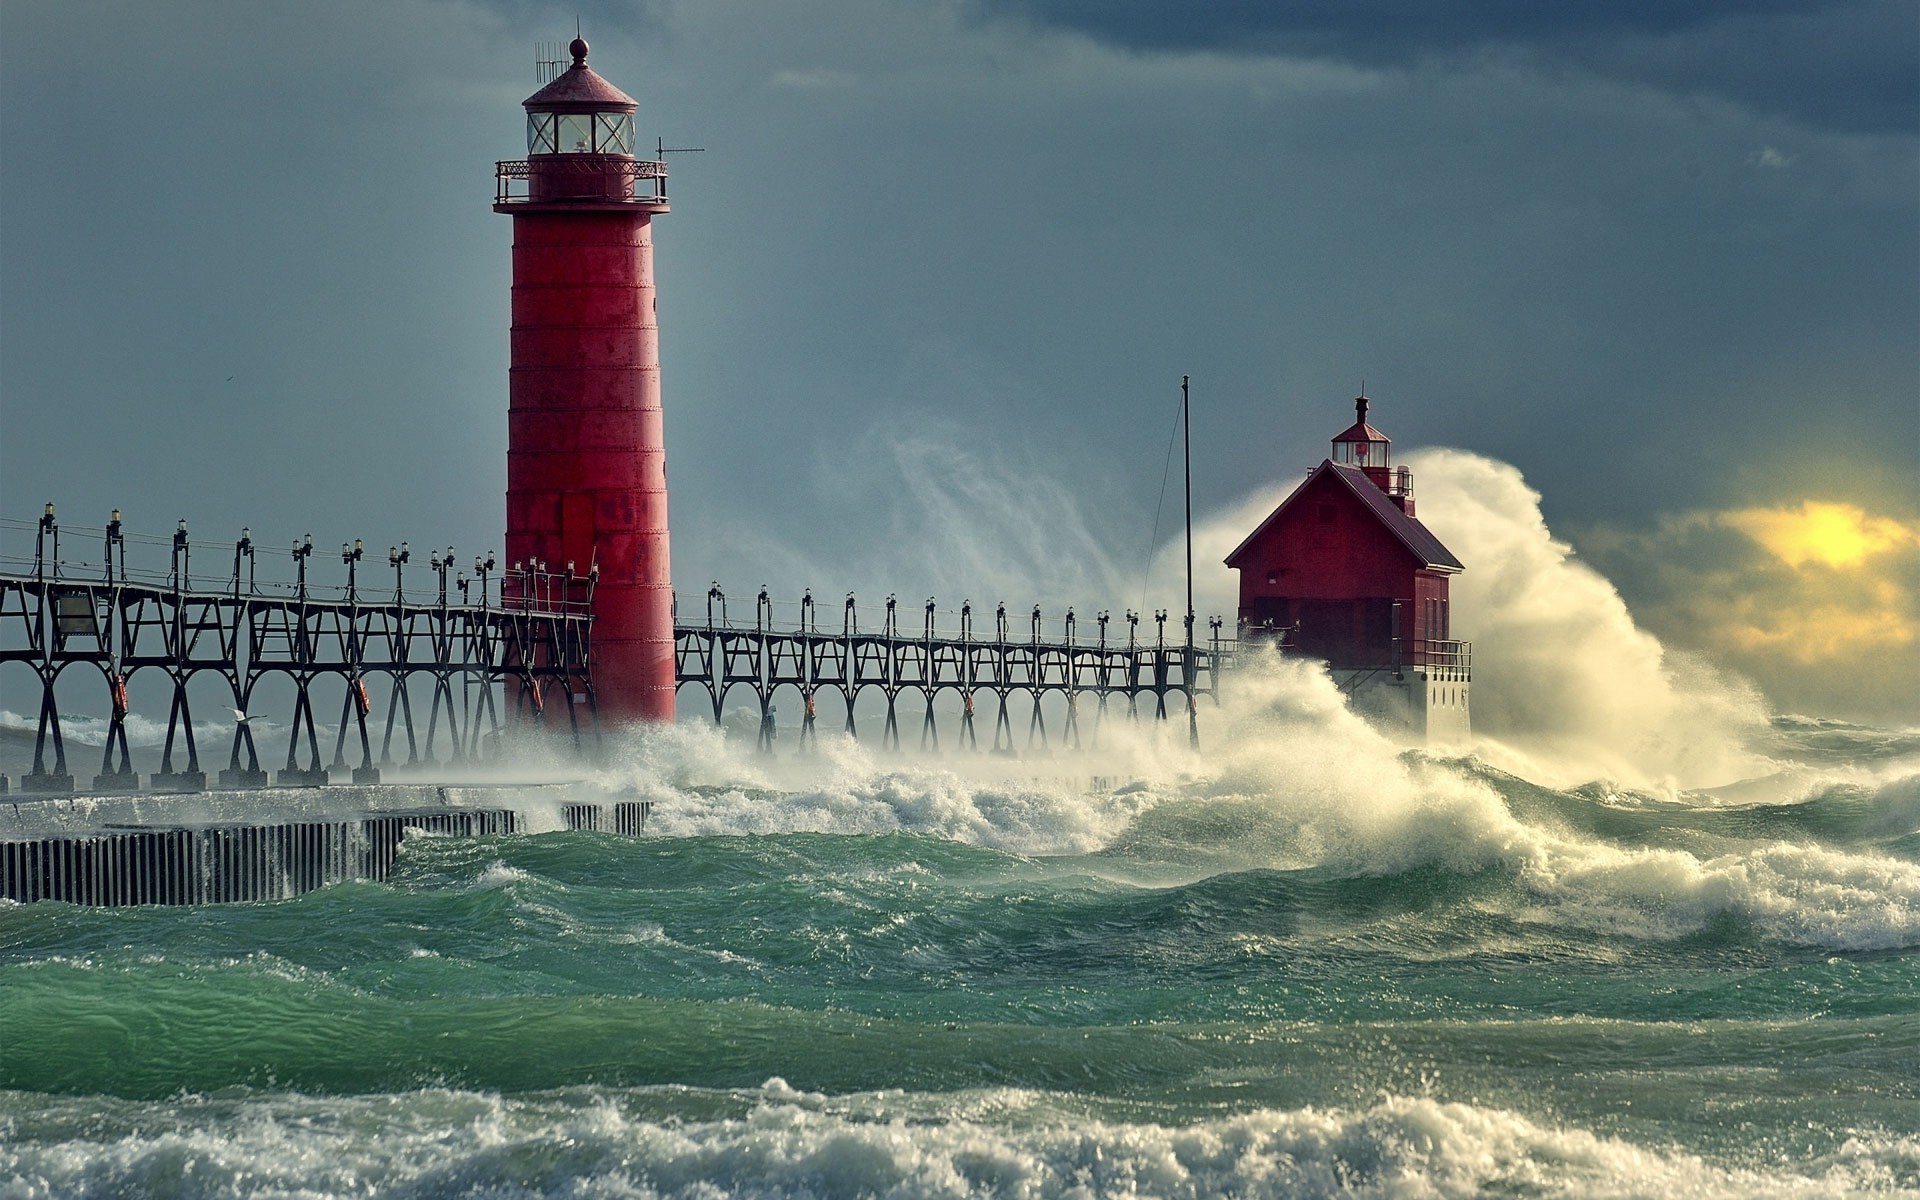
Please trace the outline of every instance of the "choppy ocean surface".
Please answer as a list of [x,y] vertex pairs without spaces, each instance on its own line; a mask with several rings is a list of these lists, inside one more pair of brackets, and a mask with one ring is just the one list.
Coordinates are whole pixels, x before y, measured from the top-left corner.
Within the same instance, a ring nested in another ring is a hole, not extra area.
[[1008,765],[915,761],[830,742],[811,764],[767,763],[694,729],[628,746],[584,789],[658,804],[646,838],[576,833],[469,840],[409,838],[390,882],[345,884],[274,904],[132,909],[0,905],[0,1197],[1823,1196],[1920,1192],[1920,734],[1780,717],[1756,736],[1757,775],[1714,791],[1545,786],[1470,758],[1398,750],[1342,714],[1324,679],[1273,680],[1238,719],[1215,721],[1202,757],[1148,739],[1102,754]]

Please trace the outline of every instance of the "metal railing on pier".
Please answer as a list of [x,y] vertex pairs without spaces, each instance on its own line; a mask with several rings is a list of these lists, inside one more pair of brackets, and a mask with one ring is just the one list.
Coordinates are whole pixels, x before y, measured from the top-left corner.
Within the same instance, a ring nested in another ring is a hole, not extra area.
[[[223,786],[256,787],[269,783],[252,726],[256,693],[267,681],[285,681],[295,693],[281,784],[327,783],[316,722],[316,702],[339,696],[331,770],[347,770],[349,732],[358,735],[354,782],[378,782],[380,767],[394,765],[396,733],[404,736],[407,764],[437,760],[443,735],[452,762],[480,754],[483,737],[501,729],[497,691],[539,721],[557,695],[576,738],[596,724],[591,667],[591,605],[597,575],[517,563],[501,572],[491,554],[475,560],[473,579],[457,570],[452,549],[429,556],[436,586],[425,597],[408,598],[404,584],[411,553],[404,543],[387,552],[393,583],[362,583],[363,542],[342,544],[343,588],[322,590],[307,579],[312,537],[292,545],[293,581],[261,584],[254,573],[257,548],[246,530],[232,546],[232,574],[219,586],[196,585],[192,573],[193,544],[183,520],[170,539],[142,538],[124,531],[117,512],[105,528],[76,531],[101,538],[102,561],[90,564],[60,557],[61,530],[51,504],[34,525],[32,558],[0,558],[0,671],[30,670],[39,694],[32,770],[19,781],[25,791],[71,792],[58,684],[72,671],[95,682],[110,716],[96,791],[138,788],[127,741],[128,687],[144,675],[160,675],[171,697],[160,769],[149,781],[156,790],[197,790],[207,783],[195,730],[193,680],[211,674],[221,679],[234,727]],[[166,545],[170,563],[164,576],[127,569],[127,542]],[[387,704],[379,760],[374,759],[369,727],[378,688]],[[410,681],[420,679],[429,694],[424,731],[416,725]]]
[[836,696],[845,713],[844,732],[857,736],[856,707],[863,693],[874,692],[883,703],[881,742],[887,749],[899,748],[902,702],[918,707],[920,747],[936,751],[941,746],[936,700],[944,694],[959,702],[956,746],[979,748],[976,720],[980,703],[990,703],[993,751],[1014,750],[1013,709],[1025,707],[1028,746],[1051,747],[1042,700],[1052,695],[1065,702],[1057,730],[1061,748],[1080,747],[1080,702],[1090,697],[1094,708],[1091,742],[1115,699],[1124,700],[1127,718],[1139,719],[1143,700],[1151,698],[1152,718],[1166,720],[1171,696],[1184,708],[1202,694],[1218,700],[1222,672],[1231,667],[1237,644],[1221,637],[1221,619],[1210,619],[1208,639],[1188,648],[1183,631],[1168,639],[1166,610],[1155,611],[1152,638],[1142,638],[1140,613],[1123,614],[1124,639],[1106,611],[1098,612],[1087,631],[1071,609],[1049,630],[1037,605],[1021,620],[997,604],[990,631],[976,631],[972,603],[963,604],[947,628],[939,628],[937,602],[927,599],[914,627],[903,627],[897,598],[888,596],[876,626],[861,627],[860,607],[849,593],[835,621],[823,627],[811,592],[805,593],[794,625],[778,624],[767,590],[757,593],[752,622],[729,620],[724,592],[716,585],[708,591],[704,622],[676,610],[677,686],[704,692],[717,723],[733,689],[748,691],[760,712],[759,745],[771,749],[776,696],[789,688],[803,707],[798,742],[804,749],[816,740],[821,694]]

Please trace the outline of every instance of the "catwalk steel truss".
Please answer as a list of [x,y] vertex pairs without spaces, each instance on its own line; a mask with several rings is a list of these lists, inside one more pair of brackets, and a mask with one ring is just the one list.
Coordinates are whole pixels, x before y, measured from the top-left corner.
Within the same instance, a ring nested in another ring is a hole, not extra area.
[[[590,640],[595,574],[578,576],[533,563],[498,571],[490,554],[454,581],[459,600],[448,599],[454,552],[431,556],[438,583],[430,601],[409,600],[402,584],[410,555],[403,545],[388,551],[392,590],[360,588],[361,543],[342,545],[345,588],[308,588],[311,537],[291,548],[297,578],[287,585],[257,584],[250,535],[233,544],[232,574],[219,590],[194,587],[185,522],[171,537],[171,565],[165,576],[129,577],[118,515],[104,529],[105,563],[62,562],[51,507],[38,523],[29,570],[0,574],[0,678],[30,670],[39,690],[32,770],[17,781],[25,792],[72,792],[59,684],[77,675],[106,702],[77,705],[82,714],[109,713],[96,791],[139,789],[127,733],[130,682],[158,675],[168,697],[166,733],[150,789],[191,791],[207,786],[195,724],[196,678],[211,674],[234,727],[220,786],[308,785],[333,781],[376,782],[394,760],[396,733],[405,739],[405,765],[477,758],[511,706],[526,721],[565,723],[575,742],[599,736]],[[956,629],[936,629],[937,605],[929,599],[918,631],[902,630],[895,597],[888,597],[877,628],[862,629],[854,596],[847,596],[839,629],[820,628],[811,592],[800,601],[798,626],[777,629],[768,592],[758,593],[752,625],[731,623],[719,586],[709,589],[705,622],[675,620],[677,687],[702,693],[717,723],[738,688],[751,695],[762,749],[773,749],[776,696],[792,689],[804,713],[797,740],[804,751],[816,744],[819,696],[838,695],[850,736],[863,695],[884,703],[881,743],[899,749],[903,707],[918,706],[920,747],[941,748],[937,698],[959,710],[954,745],[977,750],[976,707],[990,705],[993,751],[1014,750],[1016,708],[1025,705],[1028,746],[1051,744],[1043,702],[1053,696],[1059,746],[1079,747],[1081,702],[1093,698],[1092,742],[1116,698],[1125,699],[1125,717],[1164,720],[1204,695],[1216,700],[1237,648],[1213,618],[1205,643],[1168,639],[1166,610],[1154,611],[1152,640],[1141,638],[1142,613],[1125,612],[1123,642],[1102,611],[1088,640],[1070,609],[1049,638],[1036,605],[1022,637],[1013,634],[1005,604],[995,607],[991,636],[976,635],[971,603],[960,607]],[[270,780],[253,727],[261,686],[279,680],[294,691],[283,766]],[[323,767],[318,703],[338,697],[332,763]],[[414,708],[426,692],[424,731]]]
[[[390,596],[367,598],[357,584],[362,545],[342,546],[349,580],[341,599],[317,599],[305,580],[312,539],[293,548],[299,579],[285,594],[269,594],[253,582],[251,538],[236,543],[233,576],[222,591],[193,589],[185,527],[174,535],[172,568],[161,584],[128,580],[117,519],[106,528],[107,562],[96,578],[76,578],[59,562],[50,506],[42,521],[31,574],[0,573],[0,669],[17,662],[32,670],[39,686],[33,769],[19,781],[24,791],[72,791],[56,684],[71,671],[97,681],[110,716],[96,790],[130,790],[140,786],[127,743],[128,685],[143,672],[162,676],[171,695],[160,769],[149,781],[156,790],[197,790],[205,786],[189,682],[208,673],[222,680],[234,730],[222,786],[256,787],[268,784],[252,726],[256,690],[270,678],[290,681],[295,697],[280,784],[325,783],[315,709],[324,691],[341,700],[331,768],[346,769],[350,731],[359,743],[354,782],[378,782],[380,766],[392,765],[395,733],[405,735],[407,764],[438,761],[443,735],[450,762],[473,756],[502,723],[496,688],[531,720],[545,720],[556,696],[576,740],[596,727],[590,637],[593,576],[546,572],[539,564],[502,573],[489,600],[490,556],[475,563],[481,603],[449,603],[448,577],[453,555],[433,556],[439,587],[432,602],[408,602],[400,585],[407,552],[388,552],[396,580]],[[377,764],[368,719],[374,715],[376,686],[387,704]],[[428,693],[424,739],[416,725],[411,681],[419,679]],[[464,597],[471,586],[463,574],[457,584]]]
[[919,631],[902,631],[895,597],[887,597],[880,629],[860,630],[854,596],[846,597],[840,629],[820,629],[811,592],[802,599],[797,628],[776,629],[769,593],[759,592],[752,626],[728,621],[724,594],[717,586],[709,591],[706,623],[676,622],[678,687],[703,691],[717,723],[734,688],[749,691],[759,712],[759,745],[771,749],[777,691],[790,687],[802,704],[801,748],[815,743],[819,693],[837,694],[845,707],[845,733],[856,735],[855,703],[869,690],[885,701],[882,743],[892,749],[900,746],[900,706],[903,699],[920,704],[920,747],[938,750],[941,738],[934,701],[944,692],[958,697],[958,746],[977,749],[976,708],[982,693],[993,702],[993,751],[1014,750],[1013,705],[1028,702],[1027,744],[1049,745],[1042,700],[1052,694],[1065,700],[1060,745],[1078,748],[1080,699],[1094,697],[1094,739],[1114,697],[1125,698],[1127,717],[1139,719],[1142,699],[1151,697],[1154,719],[1166,720],[1170,695],[1188,709],[1200,694],[1218,700],[1221,674],[1232,666],[1235,644],[1221,638],[1221,621],[1214,617],[1206,644],[1168,643],[1165,610],[1156,611],[1153,641],[1139,640],[1140,614],[1127,611],[1125,643],[1109,640],[1109,612],[1097,614],[1095,638],[1081,641],[1074,612],[1067,610],[1057,640],[1043,636],[1041,609],[1032,608],[1026,637],[1012,636],[1005,604],[996,606],[992,637],[975,636],[971,604],[961,606],[956,631],[937,631],[935,601],[926,601]]

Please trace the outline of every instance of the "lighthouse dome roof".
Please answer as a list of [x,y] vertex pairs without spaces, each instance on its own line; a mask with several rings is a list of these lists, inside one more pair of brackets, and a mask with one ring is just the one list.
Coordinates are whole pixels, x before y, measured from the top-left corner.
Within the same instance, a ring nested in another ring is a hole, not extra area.
[[532,112],[555,112],[559,113],[620,111],[631,113],[637,109],[637,102],[586,65],[588,46],[584,39],[576,38],[569,48],[574,60],[571,66],[523,102],[523,107]]

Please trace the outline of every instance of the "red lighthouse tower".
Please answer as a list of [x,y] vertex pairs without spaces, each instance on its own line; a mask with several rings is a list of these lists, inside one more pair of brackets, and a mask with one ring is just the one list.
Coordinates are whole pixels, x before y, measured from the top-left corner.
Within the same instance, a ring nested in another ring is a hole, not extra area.
[[508,563],[544,563],[550,572],[599,570],[593,630],[598,712],[613,721],[670,721],[674,714],[675,662],[658,340],[651,234],[653,216],[667,212],[664,163],[637,159],[633,154],[635,101],[585,65],[589,45],[577,37],[569,47],[573,64],[526,100],[528,158],[498,164],[495,211],[512,214],[514,226],[506,551]]
[[1451,637],[1449,579],[1464,566],[1415,516],[1411,471],[1392,465],[1390,439],[1368,423],[1368,399],[1356,399],[1356,422],[1332,440],[1333,457],[1323,461],[1225,561],[1240,572],[1239,627],[1241,639],[1279,639],[1288,651],[1323,659],[1356,707],[1439,740],[1457,740],[1469,733],[1470,646]]

